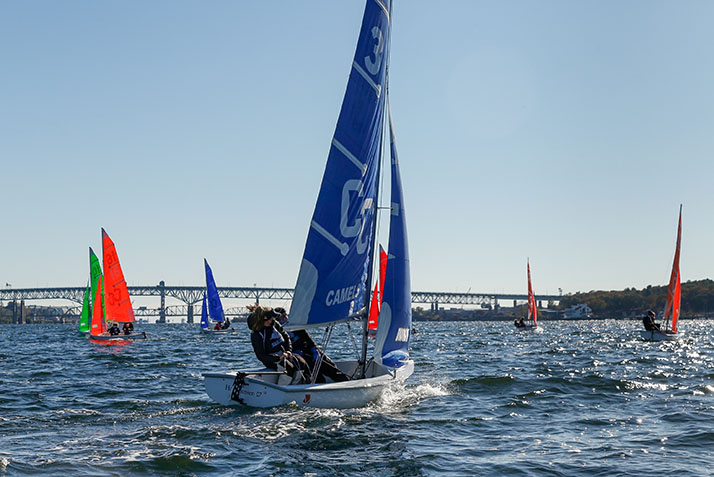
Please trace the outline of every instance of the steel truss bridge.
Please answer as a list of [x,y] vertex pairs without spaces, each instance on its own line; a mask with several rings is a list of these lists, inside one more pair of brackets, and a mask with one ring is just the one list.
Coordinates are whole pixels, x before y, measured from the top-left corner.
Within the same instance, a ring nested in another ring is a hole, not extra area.
[[[161,303],[158,308],[137,307],[134,312],[138,316],[159,316],[159,322],[165,322],[167,316],[177,316],[186,317],[189,323],[193,322],[195,312],[194,305],[201,301],[206,287],[192,286],[166,286],[163,281],[156,286],[129,286],[128,290],[131,297],[160,297]],[[51,288],[0,289],[0,301],[11,302],[18,302],[34,300],[67,300],[75,303],[75,305],[53,307],[62,315],[69,317],[79,316],[86,287],[59,287]],[[439,305],[473,305],[491,309],[497,306],[499,301],[527,301],[527,295],[515,294],[440,292],[411,292],[412,304],[428,304],[433,309],[438,309]],[[218,287],[218,293],[222,298],[251,300],[251,302],[258,303],[262,300],[292,300],[294,290],[289,288],[235,287]],[[246,307],[239,306],[225,309],[226,316],[240,316],[247,312]],[[537,295],[538,301],[560,302],[562,295]],[[167,296],[185,304],[166,306],[165,302]]]

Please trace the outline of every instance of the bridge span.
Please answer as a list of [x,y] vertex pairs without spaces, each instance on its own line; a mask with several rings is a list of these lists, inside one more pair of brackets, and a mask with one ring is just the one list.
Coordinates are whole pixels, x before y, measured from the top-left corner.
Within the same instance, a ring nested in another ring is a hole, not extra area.
[[[201,301],[205,287],[197,286],[167,286],[163,281],[155,286],[129,286],[128,290],[131,297],[160,297],[160,306],[156,308],[135,307],[136,316],[158,316],[158,322],[165,322],[167,316],[179,316],[186,317],[189,324],[193,322],[196,311],[193,306]],[[527,301],[527,295],[521,294],[454,292],[429,292],[413,291],[411,295],[412,304],[427,304],[432,309],[437,309],[441,305],[473,305],[491,309],[499,306],[499,301]],[[0,302],[24,303],[33,300],[65,300],[75,303],[71,306],[58,306],[68,317],[77,316],[81,311],[85,287],[58,287],[54,288],[10,288],[0,289]],[[258,303],[262,300],[292,300],[294,290],[290,288],[244,287],[218,287],[219,295],[224,298],[249,300],[253,303]],[[562,299],[562,295],[537,295],[537,300],[557,303]],[[245,307],[226,308],[227,315],[240,315],[246,312]],[[181,301],[185,305],[167,306],[165,300],[168,297]]]

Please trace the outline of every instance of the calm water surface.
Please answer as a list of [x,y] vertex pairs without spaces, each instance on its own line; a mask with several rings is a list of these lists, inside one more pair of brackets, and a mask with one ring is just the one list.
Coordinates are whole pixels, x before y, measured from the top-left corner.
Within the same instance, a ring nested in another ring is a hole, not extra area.
[[[417,369],[406,385],[364,408],[351,410],[312,410],[289,406],[266,410],[230,408],[212,403],[204,392],[201,372],[258,365],[250,348],[247,328],[232,336],[213,338],[200,336],[195,325],[144,325],[151,340],[111,346],[90,343],[70,326],[0,325],[0,475],[274,475],[278,476],[343,475],[397,476],[442,475],[710,475],[714,470],[714,322],[683,321],[686,337],[681,343],[649,343],[638,340],[639,322],[598,322],[544,322],[545,334],[515,333],[510,323],[415,323],[412,350]],[[354,357],[353,345],[347,335],[338,335],[330,347],[332,357]]]

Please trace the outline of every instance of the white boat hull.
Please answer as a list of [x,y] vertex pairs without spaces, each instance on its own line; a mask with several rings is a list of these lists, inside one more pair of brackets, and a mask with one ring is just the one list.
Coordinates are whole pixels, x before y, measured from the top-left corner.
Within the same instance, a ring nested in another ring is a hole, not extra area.
[[[278,406],[294,402],[301,406],[317,408],[336,408],[341,409],[361,407],[379,397],[386,388],[393,384],[405,381],[414,372],[414,362],[410,359],[403,367],[393,369],[372,363],[369,367],[368,378],[336,383],[292,385],[277,385],[279,375],[261,375],[256,373],[274,371],[267,368],[239,371],[252,374],[245,376],[239,395],[242,402],[232,401],[231,396],[238,372],[216,373],[204,373],[204,378],[207,394],[215,401],[223,405],[233,406],[242,405],[263,408]],[[336,363],[341,370],[350,376],[357,366],[356,361],[344,361]]]
[[236,330],[233,328],[229,328],[224,330],[206,329],[201,328],[200,331],[201,334],[210,335],[224,335],[229,334],[234,332]]
[[529,332],[542,333],[543,331],[542,327],[534,326],[529,326],[531,325],[523,327],[519,327],[518,326],[517,331],[522,332]]
[[681,330],[676,333],[669,331],[658,331],[654,330],[652,331],[640,330],[640,334],[643,339],[649,341],[675,341],[679,339],[683,333]]

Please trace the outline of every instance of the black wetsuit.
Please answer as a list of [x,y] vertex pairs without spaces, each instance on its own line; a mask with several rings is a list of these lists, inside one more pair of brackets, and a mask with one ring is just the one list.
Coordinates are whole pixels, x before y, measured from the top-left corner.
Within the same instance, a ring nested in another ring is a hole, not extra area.
[[251,342],[255,353],[259,360],[267,367],[273,369],[277,369],[278,364],[285,365],[289,375],[292,376],[297,369],[305,370],[308,375],[310,371],[308,365],[302,357],[294,355],[293,362],[282,359],[282,354],[287,351],[292,351],[291,341],[287,333],[283,331],[282,326],[276,321],[272,327],[265,327],[259,331],[253,331],[251,335]]
[[309,365],[312,370],[320,354],[322,357],[322,361],[318,371],[316,382],[321,383],[325,383],[325,376],[330,378],[335,382],[349,381],[349,377],[342,372],[331,359],[318,348],[306,330],[296,330],[288,333],[292,342],[292,346],[296,354],[300,354]]
[[660,327],[659,324],[655,323],[654,318],[646,314],[643,318],[643,322],[646,331],[660,331]]

